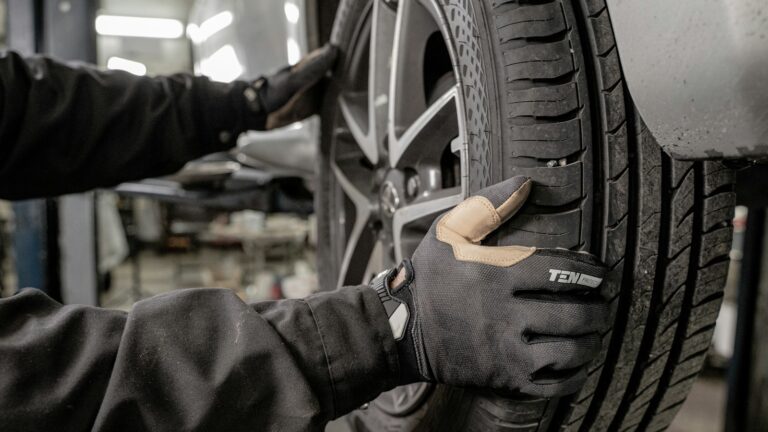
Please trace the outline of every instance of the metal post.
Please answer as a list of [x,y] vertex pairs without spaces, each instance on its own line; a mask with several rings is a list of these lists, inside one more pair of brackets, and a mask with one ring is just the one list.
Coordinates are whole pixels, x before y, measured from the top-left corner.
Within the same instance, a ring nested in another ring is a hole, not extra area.
[[62,299],[66,303],[75,304],[98,305],[98,257],[96,239],[96,225],[95,192],[66,196],[59,199],[60,236],[59,241],[61,256]]
[[737,308],[738,314],[735,339],[734,353],[729,365],[728,376],[728,396],[726,408],[726,417],[725,432],[738,432],[752,430],[751,425],[756,419],[750,419],[751,405],[756,402],[749,399],[754,386],[753,378],[754,357],[755,349],[754,344],[756,316],[758,295],[761,277],[761,265],[763,260],[766,238],[766,210],[762,208],[749,208],[738,292]]
[[[61,258],[61,287],[63,300],[67,303],[97,305],[99,288],[96,200],[96,193],[88,193],[66,196],[59,198],[59,247]],[[41,49],[45,53],[62,60],[94,63],[96,59],[96,39],[94,27],[96,0],[42,0],[44,30]]]
[[[58,250],[57,239],[58,233],[56,203],[52,200],[39,199],[13,203],[16,225],[12,236],[19,288],[32,287],[39,288],[55,299],[60,299],[58,271]],[[6,8],[7,20],[7,46],[11,49],[27,56],[39,52],[42,42],[42,0],[7,0]]]
[[41,51],[63,60],[81,61],[91,63],[96,63],[96,36],[94,27],[96,0],[43,0],[43,25],[45,29],[42,40]]
[[41,20],[41,0],[7,0],[7,21],[8,25],[7,34],[7,46],[15,51],[28,55],[33,54],[39,51],[42,29],[40,28]]
[[15,257],[17,283],[19,288],[34,287],[47,292],[46,285],[46,213],[45,200],[36,200],[13,203],[15,225],[12,237]]

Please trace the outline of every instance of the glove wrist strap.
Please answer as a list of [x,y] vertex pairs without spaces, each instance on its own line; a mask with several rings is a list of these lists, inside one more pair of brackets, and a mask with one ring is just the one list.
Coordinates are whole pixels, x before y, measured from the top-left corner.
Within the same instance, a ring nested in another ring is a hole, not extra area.
[[260,78],[248,84],[243,91],[242,95],[245,99],[247,128],[251,130],[265,130],[266,121],[268,113],[264,105],[262,92],[262,88],[266,85],[266,78]]
[[409,285],[413,282],[413,271],[410,262],[406,260],[399,267],[382,273],[370,283],[372,288],[376,289],[388,318],[391,330],[397,346],[399,358],[400,370],[399,385],[425,381],[426,377],[420,372],[416,352],[416,347],[414,342],[415,310]]
[[397,269],[392,269],[378,275],[371,283],[371,287],[375,289],[384,308],[387,315],[394,339],[398,341],[402,340],[405,336],[405,330],[407,327],[410,316],[410,311],[408,305],[398,299],[391,296],[388,287],[391,280],[394,279],[397,273]]

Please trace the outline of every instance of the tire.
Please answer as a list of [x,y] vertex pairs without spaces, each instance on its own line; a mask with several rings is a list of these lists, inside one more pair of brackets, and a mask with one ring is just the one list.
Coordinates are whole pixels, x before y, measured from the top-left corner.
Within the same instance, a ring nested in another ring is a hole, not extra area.
[[[510,243],[587,250],[599,255],[611,270],[602,287],[617,315],[612,327],[604,336],[603,352],[589,369],[589,378],[580,393],[560,399],[534,399],[519,395],[437,386],[414,411],[394,416],[374,403],[348,417],[355,430],[601,431],[614,430],[663,430],[671,423],[703,365],[719,309],[728,263],[735,201],[732,172],[720,163],[675,161],[662,152],[635,111],[624,84],[609,15],[604,0],[436,0],[457,55],[455,63],[466,119],[468,155],[467,186],[471,192],[514,175],[527,175],[537,181],[530,202],[504,231]],[[335,228],[333,203],[340,198],[330,166],[332,134],[339,115],[336,103],[342,85],[333,82],[324,107],[319,189],[316,204],[319,222],[321,283],[325,288],[337,285],[342,232]],[[332,39],[345,55],[354,41],[354,30],[369,1],[343,0],[337,13]]]

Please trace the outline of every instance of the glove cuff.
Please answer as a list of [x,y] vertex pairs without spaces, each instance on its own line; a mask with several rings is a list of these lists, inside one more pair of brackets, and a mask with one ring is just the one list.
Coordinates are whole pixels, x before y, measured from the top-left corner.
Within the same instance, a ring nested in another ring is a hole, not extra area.
[[400,266],[380,274],[371,282],[371,286],[377,291],[380,300],[388,317],[393,336],[396,342],[399,358],[400,374],[398,382],[400,385],[432,380],[420,371],[415,338],[416,319],[413,298],[409,287],[413,281],[413,269],[409,260],[405,260]]
[[263,93],[267,84],[266,78],[262,77],[250,83],[246,88],[243,93],[248,110],[248,129],[262,131],[266,129],[266,120],[269,113],[264,103],[264,97]]

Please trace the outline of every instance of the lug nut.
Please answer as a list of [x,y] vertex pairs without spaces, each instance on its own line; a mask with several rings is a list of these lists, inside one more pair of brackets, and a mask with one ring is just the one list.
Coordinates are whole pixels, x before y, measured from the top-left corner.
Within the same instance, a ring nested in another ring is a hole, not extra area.
[[409,177],[406,183],[406,192],[408,199],[412,199],[418,195],[420,187],[420,180],[418,175],[414,175]]
[[384,4],[393,10],[396,10],[398,6],[398,0],[383,0]]

